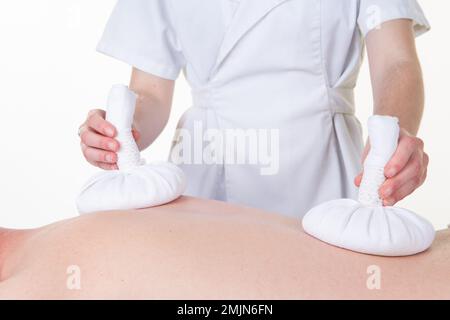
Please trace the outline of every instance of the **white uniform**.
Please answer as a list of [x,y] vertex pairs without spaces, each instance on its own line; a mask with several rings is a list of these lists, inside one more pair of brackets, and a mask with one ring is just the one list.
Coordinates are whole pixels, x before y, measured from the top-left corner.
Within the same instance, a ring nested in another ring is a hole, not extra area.
[[[360,157],[363,145],[360,123],[354,115],[354,89],[364,50],[364,36],[379,24],[388,20],[404,18],[413,19],[416,36],[428,30],[430,26],[416,0],[120,0],[114,10],[98,47],[99,51],[124,61],[143,71],[168,79],[176,79],[182,69],[193,90],[193,106],[184,114],[179,124],[180,132],[172,149],[184,157],[181,166],[188,178],[187,194],[247,205],[298,217],[303,216],[313,205],[332,199],[357,197],[357,190],[352,181],[360,169]],[[265,134],[278,164],[272,172],[262,173],[268,163],[246,161],[242,164],[230,160],[239,147],[224,147],[216,156],[214,163],[196,159],[186,161],[188,153],[208,150],[208,143],[201,134],[211,129],[218,129],[222,132],[243,129],[249,141],[245,153],[255,146],[254,134],[260,144]],[[186,132],[191,133],[193,150],[186,151]],[[179,153],[181,143],[184,149]]]

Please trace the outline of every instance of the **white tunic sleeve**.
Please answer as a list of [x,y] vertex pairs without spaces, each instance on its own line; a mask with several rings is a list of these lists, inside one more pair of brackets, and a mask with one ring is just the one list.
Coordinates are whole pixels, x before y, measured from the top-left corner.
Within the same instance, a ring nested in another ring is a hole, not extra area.
[[127,63],[143,71],[166,79],[175,80],[178,76],[185,63],[179,44],[169,21],[167,9],[166,1],[162,0],[119,0],[116,5],[107,24],[102,37],[97,47],[98,51]]
[[378,27],[383,23],[390,20],[399,19],[412,19],[415,33],[417,37],[430,29],[430,26],[419,4],[416,0],[360,0],[360,4],[358,20],[358,24],[364,38],[370,31]]

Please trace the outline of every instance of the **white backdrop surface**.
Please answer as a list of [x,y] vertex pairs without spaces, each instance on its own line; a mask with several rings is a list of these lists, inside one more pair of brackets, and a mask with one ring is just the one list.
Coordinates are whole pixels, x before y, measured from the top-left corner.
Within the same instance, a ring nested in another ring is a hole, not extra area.
[[[81,186],[87,178],[97,170],[86,163],[80,152],[77,130],[90,109],[104,106],[107,93],[113,83],[128,83],[130,68],[126,65],[97,53],[95,48],[115,0],[90,1],[86,0],[17,0],[0,2],[0,106],[4,113],[0,118],[0,164],[2,171],[0,182],[0,226],[18,228],[34,227],[77,215],[74,200]],[[419,136],[425,140],[426,150],[430,156],[429,176],[425,185],[400,204],[430,219],[436,228],[443,228],[450,223],[450,150],[449,138],[450,118],[448,78],[450,71],[450,44],[448,40],[450,1],[426,0],[421,3],[433,30],[418,39],[418,48],[422,63],[426,87],[426,110]],[[174,130],[179,117],[191,104],[189,88],[182,77],[177,82],[174,102],[170,122],[155,144],[143,153],[144,157],[151,160],[166,159]],[[357,114],[364,125],[372,110],[372,98],[367,63],[365,63],[357,88]]]

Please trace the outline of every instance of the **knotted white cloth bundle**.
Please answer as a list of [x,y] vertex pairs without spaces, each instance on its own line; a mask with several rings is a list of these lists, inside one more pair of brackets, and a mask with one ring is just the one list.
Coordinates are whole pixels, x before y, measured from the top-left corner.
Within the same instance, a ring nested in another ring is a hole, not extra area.
[[124,85],[114,85],[110,92],[107,105],[106,120],[115,126],[117,133],[116,138],[120,144],[117,163],[119,170],[101,172],[91,178],[82,189],[76,201],[78,210],[81,214],[98,211],[136,209],[161,205],[174,200],[182,194],[186,187],[186,179],[182,170],[175,165],[168,162],[157,162],[146,165],[140,154],[132,133],[132,126],[136,102],[136,95]]
[[397,147],[399,135],[398,118],[386,116],[371,116],[368,122],[369,137],[371,145],[370,151],[364,163],[364,172],[359,191],[358,201],[350,199],[333,200],[319,205],[309,210],[302,220],[303,227],[305,232],[320,240],[339,247],[362,253],[385,256],[403,256],[416,254],[425,250],[431,246],[435,236],[435,231],[432,225],[425,219],[406,209],[390,206],[383,206],[378,194],[378,190],[385,180],[384,167],[391,158]]

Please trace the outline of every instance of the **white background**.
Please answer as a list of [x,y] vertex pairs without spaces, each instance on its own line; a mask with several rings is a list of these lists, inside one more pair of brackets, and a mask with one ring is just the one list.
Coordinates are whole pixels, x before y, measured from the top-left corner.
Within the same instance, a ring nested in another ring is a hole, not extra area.
[[[0,226],[18,228],[34,227],[77,215],[74,200],[80,188],[87,178],[97,170],[86,163],[79,150],[78,127],[84,120],[89,108],[103,107],[109,87],[115,83],[128,83],[130,68],[126,65],[96,53],[95,48],[115,0],[13,0],[0,2],[0,104],[3,114],[0,118]],[[449,95],[450,51],[448,13],[450,9],[450,1],[428,0],[421,2],[433,30],[418,39],[418,48],[423,67],[427,96],[425,117],[419,134],[424,140],[431,159],[427,183],[399,205],[409,208],[430,219],[437,228],[444,228],[450,221],[450,163],[449,138],[450,120]],[[159,140],[142,154],[148,159],[166,159],[177,119],[191,104],[189,88],[182,77],[177,83],[174,104],[170,122]],[[372,101],[368,70],[365,63],[357,88],[357,114],[364,124],[372,109]]]

